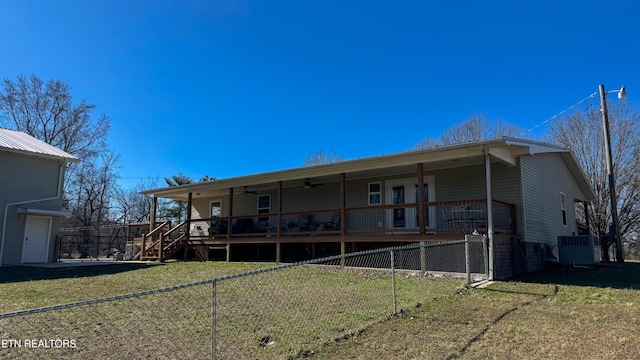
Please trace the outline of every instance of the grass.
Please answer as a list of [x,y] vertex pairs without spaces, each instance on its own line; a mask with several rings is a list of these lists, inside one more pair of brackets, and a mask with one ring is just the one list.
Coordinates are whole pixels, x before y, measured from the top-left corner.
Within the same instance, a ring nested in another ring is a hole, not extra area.
[[[497,282],[483,289],[465,289],[461,280],[421,277],[406,273],[396,276],[399,316],[389,316],[392,311],[390,279],[388,273],[377,270],[354,270],[320,267],[301,267],[220,282],[216,288],[216,338],[219,358],[256,358],[369,359],[373,358],[396,359],[566,358],[571,359],[635,358],[640,351],[640,267],[636,262],[585,269],[551,268],[547,271],[507,282]],[[211,287],[199,287],[79,309],[68,309],[47,317],[25,317],[27,335],[46,337],[57,331],[77,337],[79,345],[75,352],[65,353],[65,357],[107,359],[121,353],[133,358],[162,358],[180,353],[182,358],[210,357]],[[0,312],[24,309],[168,286],[251,270],[269,264],[173,263],[164,265],[129,268],[82,268],[54,271],[20,267],[0,269]],[[14,323],[0,323],[0,339],[14,338]],[[49,351],[38,355],[55,359],[60,353]]]
[[268,264],[244,263],[217,263],[177,262],[164,264],[130,264],[48,269],[44,268],[13,266],[0,268],[0,313],[61,304],[166,287],[249,271],[262,267],[273,266]]
[[638,341],[640,334],[640,263],[627,263],[599,267],[594,269],[571,269],[553,268],[545,272],[507,282],[498,282],[484,289],[460,291],[443,299],[431,302],[384,323],[377,324],[347,341],[328,345],[315,354],[315,359],[368,359],[374,357],[389,359],[502,359],[507,358],[530,359],[590,359],[637,358],[640,348]]

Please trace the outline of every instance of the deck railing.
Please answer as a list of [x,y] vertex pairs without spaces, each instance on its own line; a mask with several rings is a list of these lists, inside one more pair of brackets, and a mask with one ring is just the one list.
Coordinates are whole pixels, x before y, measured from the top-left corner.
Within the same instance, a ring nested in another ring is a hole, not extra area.
[[[242,216],[218,217],[192,219],[187,227],[192,229],[190,238],[197,239],[262,238],[308,236],[341,236],[345,237],[368,236],[379,236],[405,234],[448,236],[464,235],[477,231],[481,233],[487,233],[487,207],[486,200],[469,200],[465,201],[430,202],[424,203],[424,222],[420,221],[419,203],[348,208],[344,208],[344,220],[342,209],[338,208],[298,212],[270,213]],[[516,224],[514,205],[494,200],[493,205],[494,233],[514,233]]]

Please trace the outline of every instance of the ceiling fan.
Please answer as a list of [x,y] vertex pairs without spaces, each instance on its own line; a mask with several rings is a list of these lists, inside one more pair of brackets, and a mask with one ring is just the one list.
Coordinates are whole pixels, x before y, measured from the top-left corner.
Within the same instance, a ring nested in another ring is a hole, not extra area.
[[244,188],[242,192],[235,193],[238,194],[246,195],[250,194],[257,195],[257,192],[255,191],[250,191],[248,188],[248,186],[244,186]]
[[322,186],[324,184],[317,183],[315,184],[311,182],[309,178],[307,178],[304,182],[304,188],[314,188],[318,186]]

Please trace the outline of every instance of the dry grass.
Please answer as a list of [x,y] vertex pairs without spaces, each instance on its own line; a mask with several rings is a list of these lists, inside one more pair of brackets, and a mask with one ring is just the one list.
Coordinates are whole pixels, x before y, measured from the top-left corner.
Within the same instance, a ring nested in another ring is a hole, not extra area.
[[[640,351],[640,296],[640,264],[628,263],[592,269],[551,269],[547,272],[508,282],[498,282],[484,289],[464,289],[460,280],[418,277],[405,274],[397,276],[399,316],[391,317],[389,274],[373,270],[360,271],[302,267],[219,283],[216,292],[218,358],[247,358],[290,359],[307,357],[317,359],[494,359],[513,358],[532,359],[547,358],[580,359],[636,358]],[[58,312],[55,316],[24,318],[34,337],[45,337],[55,331],[75,334],[84,351],[64,353],[72,358],[94,357],[102,360],[123,352],[130,358],[164,358],[179,354],[181,358],[206,358],[210,356],[210,286]],[[133,269],[102,269],[109,274],[99,275],[99,269],[74,270],[74,275],[48,272],[30,274],[41,280],[21,281],[24,273],[0,274],[0,306],[3,311],[29,308],[167,286],[250,270],[265,264],[177,263]],[[44,351],[43,358],[56,358],[57,353]],[[12,334],[3,334],[0,322],[0,339]],[[113,312],[122,316],[110,317]]]
[[61,304],[166,287],[249,271],[274,265],[262,263],[220,263],[176,262],[167,264],[141,263],[84,267],[56,268],[52,269],[16,266],[0,268],[0,313]]
[[544,273],[510,282],[498,282],[486,288],[459,292],[440,301],[430,302],[390,321],[372,326],[357,336],[345,342],[330,344],[315,354],[317,359],[367,359],[374,358],[397,359],[452,359],[456,358],[475,359],[593,359],[636,358],[640,352],[640,344],[637,340],[640,336],[640,264],[631,263],[622,265],[615,264],[590,270],[582,269],[552,269]]
[[[336,338],[345,338],[358,331],[388,318],[393,310],[390,270],[341,269],[333,266],[300,266],[277,271],[272,271],[218,282],[215,289],[215,336],[218,359],[281,359],[294,358],[310,354]],[[107,359],[117,355],[138,358],[169,358],[178,353],[185,358],[207,358],[211,357],[212,285],[208,284],[168,292],[0,320],[0,339],[23,339],[71,338],[78,342],[78,350],[14,350],[0,355],[11,359],[37,355],[41,358],[84,358]],[[25,309],[160,287],[206,279],[256,268],[256,264],[175,263],[161,266],[149,267],[97,276],[98,269],[75,269],[74,276],[39,274],[42,279],[30,281],[10,281],[0,284],[0,301],[6,308]],[[432,279],[398,273],[398,306],[405,307],[415,304],[424,296],[435,298],[452,292],[462,284],[462,280]]]

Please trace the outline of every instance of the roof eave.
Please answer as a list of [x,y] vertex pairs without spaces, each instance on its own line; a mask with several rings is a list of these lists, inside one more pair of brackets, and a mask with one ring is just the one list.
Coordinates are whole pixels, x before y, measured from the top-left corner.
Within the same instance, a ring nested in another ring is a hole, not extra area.
[[[206,182],[151,189],[142,191],[141,194],[159,196],[178,196],[186,193],[202,191],[214,188],[219,190],[231,188],[307,178],[368,170],[373,169],[420,163],[427,163],[448,160],[452,160],[483,155],[487,152],[495,159],[504,163],[508,166],[515,166],[515,159],[521,155],[550,152],[568,152],[567,149],[544,143],[507,137],[498,138],[436,147],[427,149],[421,149],[325,164],[281,170],[257,174],[245,175]],[[577,170],[583,175],[580,169]]]

